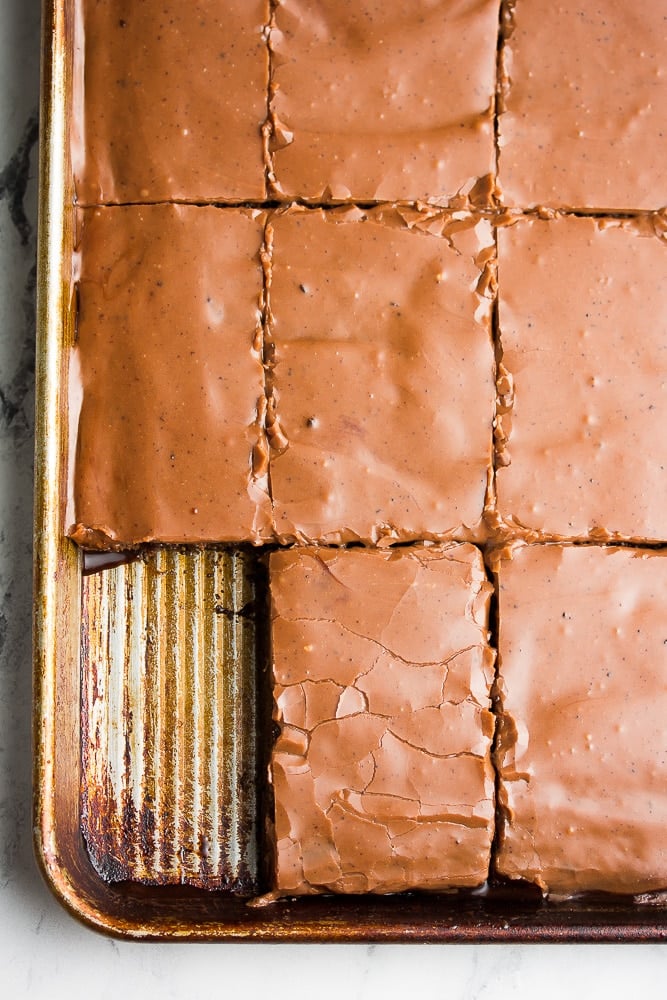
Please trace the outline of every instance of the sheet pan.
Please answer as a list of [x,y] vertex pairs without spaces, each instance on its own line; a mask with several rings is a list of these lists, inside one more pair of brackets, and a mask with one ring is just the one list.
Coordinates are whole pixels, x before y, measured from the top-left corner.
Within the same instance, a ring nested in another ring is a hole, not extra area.
[[496,885],[475,893],[266,901],[263,895],[270,885],[270,797],[265,770],[272,736],[266,640],[267,618],[262,555],[242,550],[157,548],[132,561],[86,577],[81,552],[64,535],[69,440],[69,357],[75,333],[76,296],[72,267],[74,212],[68,141],[71,114],[73,14],[72,0],[44,0],[37,355],[34,719],[34,822],[36,855],[50,886],[70,912],[93,927],[118,936],[148,939],[314,941],[653,941],[667,938],[667,901],[657,897],[646,903],[606,896],[547,902],[532,890]]

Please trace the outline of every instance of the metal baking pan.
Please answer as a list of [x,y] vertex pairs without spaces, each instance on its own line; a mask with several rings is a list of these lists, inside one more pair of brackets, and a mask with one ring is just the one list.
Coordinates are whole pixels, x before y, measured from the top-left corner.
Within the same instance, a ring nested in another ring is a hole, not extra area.
[[81,552],[64,535],[69,437],[68,410],[68,357],[74,334],[76,306],[71,267],[74,233],[69,142],[73,0],[44,0],[37,356],[36,487],[35,527],[34,824],[37,857],[49,885],[72,914],[97,929],[120,936],[146,939],[352,941],[653,941],[667,938],[667,904],[658,898],[649,905],[619,898],[589,897],[554,903],[527,888],[491,884],[484,892],[263,900],[271,879],[270,793],[266,779],[271,730],[265,573],[261,552],[220,548],[153,548],[134,560],[85,576]]

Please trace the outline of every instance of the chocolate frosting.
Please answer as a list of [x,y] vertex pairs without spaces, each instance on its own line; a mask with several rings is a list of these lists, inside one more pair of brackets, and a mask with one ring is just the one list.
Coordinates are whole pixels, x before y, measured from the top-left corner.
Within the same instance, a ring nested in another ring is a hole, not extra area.
[[512,531],[528,529],[527,536],[667,540],[667,439],[663,431],[667,420],[667,348],[667,259],[666,222],[659,216],[633,220],[603,220],[567,216],[548,219],[526,218],[498,231],[500,336],[502,345],[497,439],[500,455],[497,483],[498,510]]
[[79,203],[140,202],[167,200],[259,200],[265,196],[262,126],[267,112],[269,55],[263,32],[269,18],[269,0],[180,0],[76,0],[77,20],[74,77],[75,126],[71,151]]
[[369,542],[462,535],[481,521],[491,463],[491,427],[493,416],[493,349],[490,326],[494,247],[490,225],[477,217],[386,207],[373,212],[292,210],[271,219],[272,266],[269,298],[273,352],[272,384],[275,420],[269,429],[272,444],[271,477],[275,530],[280,540],[363,541]]
[[520,0],[507,6],[514,10],[503,52],[502,88],[504,112],[499,119],[499,181],[505,203],[524,208],[535,205],[605,209],[658,209],[667,204],[667,178],[664,167],[667,126],[667,77],[664,71],[667,46],[667,16],[663,0],[634,3],[618,0],[584,4],[577,0]]
[[342,892],[392,892],[412,888],[437,889],[480,885],[487,878],[494,814],[494,782],[489,753],[493,728],[489,697],[494,665],[487,632],[490,589],[479,551],[469,545],[387,550],[292,549],[272,554],[270,562],[276,715],[281,731],[273,753],[272,772],[276,803],[277,891],[288,895],[330,890]]
[[499,0],[414,0],[396,5],[370,0],[283,0],[276,7],[270,38],[272,61],[270,108],[272,124],[270,172],[271,191],[277,195],[318,200],[427,200],[445,203],[458,195],[479,204],[489,200],[494,188],[487,179],[495,169],[493,121]]
[[501,778],[500,799],[503,814],[497,868],[505,876],[533,881],[545,891],[562,894],[596,890],[623,893],[642,893],[667,887],[667,760],[665,754],[665,719],[667,715],[667,632],[663,610],[667,585],[667,560],[663,552],[608,547],[547,545],[520,548],[511,560],[500,563],[500,687],[502,706],[497,755]]
[[270,513],[266,479],[253,472],[253,456],[264,450],[261,422],[265,399],[260,324],[262,285],[260,256],[265,216],[241,210],[162,205],[81,210],[78,340],[72,371],[82,397],[74,475],[76,506],[71,536],[85,546],[131,545],[154,539],[163,541],[258,540],[268,533]]
[[[422,544],[456,538],[499,546],[500,718],[496,758],[501,780],[498,872],[557,894],[593,890],[639,893],[667,888],[663,596],[667,563],[658,551],[526,543],[540,540],[666,542],[666,215],[644,213],[667,203],[661,144],[667,123],[663,65],[667,26],[661,4],[509,2],[494,0],[421,0],[408,4],[342,0],[193,0],[189,3],[76,0],[72,159],[79,205],[77,223],[78,340],[70,358],[71,462],[70,535],[88,549],[133,547],[143,542],[363,543],[375,549],[295,548],[270,555],[276,718],[281,729],[273,757],[279,893],[382,892],[479,886],[488,875],[494,820],[488,584],[479,550],[468,544]],[[578,218],[573,211],[633,210],[633,218]],[[211,203],[252,203],[276,198],[263,212]],[[500,287],[495,343],[491,324],[498,266]],[[495,179],[494,123],[503,200]]]

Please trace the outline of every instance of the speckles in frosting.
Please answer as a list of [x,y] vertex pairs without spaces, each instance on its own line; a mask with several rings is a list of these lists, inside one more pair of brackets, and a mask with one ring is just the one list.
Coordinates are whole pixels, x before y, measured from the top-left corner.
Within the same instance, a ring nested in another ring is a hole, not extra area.
[[497,470],[498,513],[515,527],[546,536],[666,539],[667,519],[662,499],[667,488],[667,452],[663,431],[667,415],[667,345],[665,338],[667,290],[667,243],[664,238],[664,219],[659,216],[640,220],[601,220],[559,216],[549,219],[524,219],[498,231],[500,266],[499,312],[502,360],[498,373]]
[[[102,351],[87,370],[77,465],[81,519],[73,534],[83,544],[133,544],[142,540],[363,543],[383,544],[455,536],[488,540],[494,374],[498,401],[495,428],[498,511],[489,520],[492,538],[666,538],[664,434],[664,214],[623,221],[574,218],[574,210],[644,209],[665,203],[660,162],[664,83],[655,55],[665,36],[646,27],[661,5],[647,5],[642,30],[618,30],[636,9],[609,1],[608,17],[574,4],[506,3],[501,10],[502,80],[495,81],[498,1],[407,3],[400,18],[391,4],[277,2],[266,47],[267,3],[228,3],[227,13],[246,20],[231,48],[215,52],[222,30],[204,1],[173,12],[169,4],[87,6],[109,28],[89,34],[85,165],[73,147],[79,199],[95,201],[321,199],[328,207],[272,213],[261,248],[263,221],[235,208],[190,208],[188,228],[173,225],[189,210],[171,205],[117,209],[129,241],[110,262],[93,249],[83,261],[78,355],[99,335]],[[489,766],[491,657],[484,636],[489,597],[478,555],[465,548],[325,553],[299,549],[272,556],[277,711],[282,730],[274,758],[281,891],[353,892],[474,885],[486,878],[493,817]],[[509,690],[500,732],[504,777],[518,789],[535,784],[535,768],[524,759],[542,728],[511,710]],[[529,857],[521,872],[546,887],[568,884],[544,873],[547,850],[528,823],[521,832]],[[595,828],[596,843],[622,827],[609,809],[599,821],[571,819],[555,846],[574,844]],[[490,327],[498,264],[489,220],[518,225],[500,229],[500,335],[495,367]],[[565,675],[577,643],[576,613],[568,604],[557,623]],[[591,727],[549,754],[590,756],[604,738]],[[144,15],[159,30],[137,55],[124,42]],[[610,887],[610,876],[570,870],[570,888]],[[520,621],[540,582],[535,577],[506,619]],[[602,675],[581,696],[606,701],[608,684]],[[507,212],[499,211],[494,138],[497,142]],[[614,887],[650,886],[622,868]],[[237,307],[243,307],[242,335],[225,337]],[[0,404],[12,420],[16,407],[3,388]],[[450,584],[465,606],[440,601]],[[539,697],[556,671],[549,655]],[[190,51],[196,51],[202,76],[193,78]],[[386,198],[409,199],[410,205],[377,205]],[[195,11],[194,35],[179,30]],[[633,62],[632,94],[624,71]],[[180,86],[184,52],[188,87]],[[109,52],[117,62],[109,84]]]
[[[455,198],[481,198],[478,181],[494,173],[493,116],[499,0],[478,0],[454,4],[449,0],[421,1],[399,5],[331,0],[280,0],[269,39],[272,52],[270,178],[272,190],[276,195],[317,200],[427,200],[444,204]],[[486,198],[492,199],[495,185],[486,183]]]
[[264,33],[269,17],[270,0],[188,0],[187,4],[167,0],[76,0],[78,15],[74,97],[79,115],[71,149],[78,201],[83,204],[142,202],[168,200],[213,201],[260,200],[266,196],[262,128],[266,116],[269,58]]
[[374,212],[294,210],[271,219],[273,258],[269,296],[273,350],[272,387],[282,439],[270,462],[275,531],[281,540],[371,541],[450,536],[477,525],[483,516],[490,465],[490,431],[493,414],[493,350],[490,327],[495,255],[490,224],[474,216],[383,207]]
[[[386,542],[424,538],[469,537],[481,530],[491,469],[491,430],[494,400],[491,312],[495,286],[495,246],[489,221],[467,213],[386,205],[370,210],[283,210],[266,215],[240,209],[167,205],[89,209],[84,212],[78,355],[83,369],[83,404],[76,461],[76,508],[74,537],[87,546],[134,544],[147,540],[349,541]],[[130,389],[117,406],[115,384]],[[238,304],[232,301],[235,280],[239,286]],[[243,515],[234,525],[231,512]]]
[[658,209],[667,204],[667,185],[664,168],[664,148],[667,129],[667,76],[664,70],[664,55],[667,44],[667,9],[663,0],[634,4],[619,0],[587,5],[569,0],[557,4],[546,0],[523,0],[512,5],[511,30],[503,53],[502,106],[499,121],[499,181],[505,203],[525,208],[542,204],[579,209]]
[[261,311],[263,285],[260,255],[265,221],[261,212],[173,205],[87,209],[81,213],[82,264],[79,286],[79,318],[76,354],[81,366],[82,402],[74,464],[75,515],[72,536],[89,547],[134,545],[146,541],[262,540],[269,532],[270,507],[262,456],[266,451],[263,426],[264,376],[260,353]]
[[389,892],[408,889],[476,886],[486,879],[493,824],[493,780],[489,757],[493,725],[489,699],[494,657],[487,643],[489,588],[479,552],[467,544],[386,552],[381,551],[296,549],[270,556],[275,711],[281,729],[271,762],[276,803],[277,891],[298,894],[329,890],[348,892]]
[[664,595],[667,590],[667,560],[663,552],[585,545],[539,545],[515,548],[511,560],[501,560],[498,569],[500,613],[499,645],[501,706],[496,761],[500,774],[501,829],[497,867],[504,877],[526,879],[555,894],[597,891],[639,894],[667,886],[667,766],[664,722],[667,709],[667,636],[664,619]]

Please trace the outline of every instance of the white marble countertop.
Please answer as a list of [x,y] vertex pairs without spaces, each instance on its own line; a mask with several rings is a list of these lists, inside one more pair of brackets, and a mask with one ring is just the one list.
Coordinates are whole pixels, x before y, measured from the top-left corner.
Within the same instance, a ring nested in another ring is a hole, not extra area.
[[443,996],[462,998],[592,996],[647,996],[659,993],[660,974],[667,974],[667,949],[660,946],[451,946],[142,945],[111,940],[78,925],[50,895],[33,861],[31,829],[31,547],[36,177],[39,38],[39,0],[3,0],[0,8],[0,409],[0,953],[2,959],[2,996],[58,999],[92,992],[100,1000],[107,997],[181,997],[194,1000],[242,989],[245,996],[259,996],[269,988],[292,998],[366,997]]

